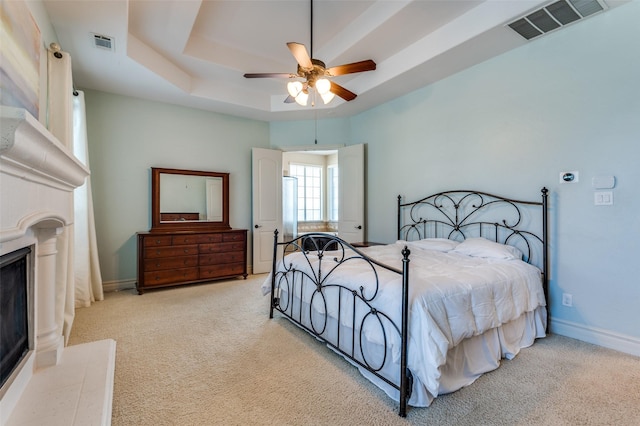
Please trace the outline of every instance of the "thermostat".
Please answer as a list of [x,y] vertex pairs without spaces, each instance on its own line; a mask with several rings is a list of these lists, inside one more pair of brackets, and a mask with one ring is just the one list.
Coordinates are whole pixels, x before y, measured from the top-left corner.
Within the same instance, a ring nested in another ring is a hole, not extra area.
[[560,177],[559,179],[560,183],[577,183],[579,180],[579,172],[577,171],[566,171],[564,172],[560,172]]

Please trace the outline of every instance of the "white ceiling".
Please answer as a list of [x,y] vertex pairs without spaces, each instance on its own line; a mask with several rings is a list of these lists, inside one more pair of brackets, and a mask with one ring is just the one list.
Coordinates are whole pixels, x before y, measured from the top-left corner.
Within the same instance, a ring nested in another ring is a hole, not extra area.
[[[287,96],[286,79],[245,79],[242,74],[262,72],[295,73],[297,65],[285,43],[294,41],[305,44],[310,51],[310,1],[304,0],[43,0],[63,50],[72,54],[74,86],[268,121],[347,116],[366,110],[528,42],[505,25],[550,1],[535,0],[315,0],[314,5],[313,32],[313,57],[324,61],[328,67],[369,59],[377,62],[377,71],[334,77],[334,81],[359,95],[354,101],[346,102],[337,97],[329,104],[304,107],[283,102]],[[114,38],[114,52],[94,47],[92,33]]]

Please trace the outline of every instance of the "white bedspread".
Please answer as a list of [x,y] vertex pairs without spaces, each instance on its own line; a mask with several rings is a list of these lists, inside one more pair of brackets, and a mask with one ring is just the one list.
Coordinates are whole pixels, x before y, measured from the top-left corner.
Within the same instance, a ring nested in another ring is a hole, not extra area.
[[[433,397],[437,395],[441,367],[445,363],[448,351],[466,338],[476,336],[513,320],[546,304],[542,284],[540,269],[519,260],[488,259],[422,249],[409,243],[399,243],[371,247],[361,250],[373,259],[398,269],[403,268],[401,251],[407,244],[410,250],[409,295],[410,315],[409,319],[408,366],[415,378],[419,380]],[[401,304],[402,276],[376,267],[381,285],[373,305],[390,316],[397,325],[401,325]],[[363,261],[347,261],[331,274],[329,282],[357,290],[362,285],[365,295],[370,295],[375,289],[371,279],[373,275],[370,268],[362,268]],[[300,252],[285,257],[285,263],[303,261],[296,267],[309,273],[317,273],[318,258],[310,254],[311,265]],[[329,301],[326,307],[318,302],[319,298],[310,299],[314,290],[310,288],[302,297],[305,302],[311,302],[316,310],[337,317],[337,308]],[[365,327],[363,331],[368,340],[379,344],[383,337],[379,327]],[[394,363],[400,357],[400,340],[392,333],[387,333],[387,337],[392,336],[391,344]],[[323,276],[329,272],[331,263],[328,251],[322,262]],[[271,288],[271,276],[263,283],[263,293],[268,294]],[[343,306],[342,318],[350,307]]]

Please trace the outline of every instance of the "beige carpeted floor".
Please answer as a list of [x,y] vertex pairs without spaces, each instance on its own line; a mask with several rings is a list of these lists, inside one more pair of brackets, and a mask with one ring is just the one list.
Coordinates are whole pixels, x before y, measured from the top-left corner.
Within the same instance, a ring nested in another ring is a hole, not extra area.
[[361,376],[355,368],[307,334],[280,317],[268,319],[268,297],[261,296],[260,287],[265,275],[236,280],[149,292],[140,296],[133,290],[107,294],[105,300],[77,310],[70,345],[107,338],[116,339],[117,347],[113,409],[113,425],[482,425],[640,425],[640,359],[564,337],[552,335],[525,349],[513,361],[504,361],[499,369],[483,376],[472,385],[452,394],[439,396],[429,408],[411,408],[406,419],[397,416],[397,404]]

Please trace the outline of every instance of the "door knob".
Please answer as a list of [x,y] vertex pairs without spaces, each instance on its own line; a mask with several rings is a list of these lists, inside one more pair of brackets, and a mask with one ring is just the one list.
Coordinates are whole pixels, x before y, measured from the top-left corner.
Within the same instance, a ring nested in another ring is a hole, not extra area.
[[356,229],[362,229],[362,226],[360,225],[353,227]]
[[262,226],[257,224],[253,227],[255,227],[255,229],[257,229],[261,227]]

